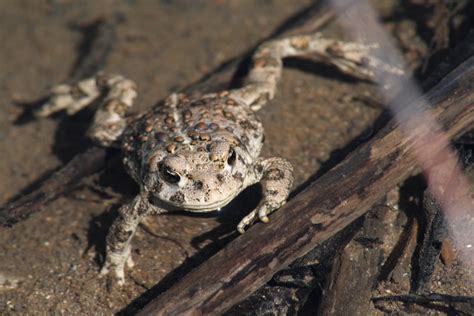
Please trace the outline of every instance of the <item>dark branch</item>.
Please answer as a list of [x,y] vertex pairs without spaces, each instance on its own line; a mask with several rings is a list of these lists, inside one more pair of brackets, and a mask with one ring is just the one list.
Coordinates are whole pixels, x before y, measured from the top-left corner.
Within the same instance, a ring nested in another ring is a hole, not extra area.
[[65,166],[53,174],[50,178],[43,182],[39,188],[15,201],[9,204],[0,211],[0,224],[4,226],[11,226],[20,221],[25,219],[32,214],[38,212],[44,205],[65,193],[75,187],[78,183],[78,179],[98,171],[104,166],[106,150],[98,147],[92,147],[85,152],[80,154],[75,157]]

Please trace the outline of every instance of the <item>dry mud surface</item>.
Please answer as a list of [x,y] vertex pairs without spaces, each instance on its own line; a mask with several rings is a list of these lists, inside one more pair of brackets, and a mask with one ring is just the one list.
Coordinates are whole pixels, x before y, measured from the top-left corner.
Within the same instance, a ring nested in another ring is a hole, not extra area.
[[[199,79],[209,71],[252,46],[282,23],[285,19],[309,4],[310,0],[220,1],[146,1],[91,1],[56,0],[52,1],[0,1],[0,163],[0,204],[7,202],[66,162],[89,145],[83,134],[89,115],[79,115],[69,118],[64,115],[20,124],[14,123],[23,110],[17,103],[36,100],[44,96],[51,85],[67,80],[77,58],[82,35],[74,26],[90,22],[103,16],[119,15],[123,21],[117,28],[117,39],[111,55],[103,66],[105,71],[120,73],[135,80],[139,87],[138,110],[148,108],[171,92]],[[170,273],[185,265],[193,266],[224,245],[241,215],[233,215],[232,207],[217,216],[164,215],[150,220],[141,226],[133,242],[134,270],[126,272],[127,286],[108,293],[104,280],[97,278],[104,251],[104,240],[107,229],[122,202],[132,197],[138,188],[117,165],[112,165],[102,172],[82,181],[78,189],[51,203],[41,212],[8,230],[0,230],[0,314],[112,314],[120,311],[133,312],[143,294]],[[342,156],[353,140],[366,132],[381,111],[352,98],[375,94],[375,88],[369,84],[353,80],[326,66],[289,60],[283,75],[276,98],[259,113],[266,130],[266,142],[262,156],[283,156],[295,165],[296,189],[322,168],[327,168],[331,158]],[[423,52],[425,45],[416,34],[413,23],[401,20],[412,31],[411,42]],[[342,31],[333,24],[323,30],[327,36],[342,37]],[[393,1],[386,1],[382,12],[389,15]],[[253,207],[243,203],[241,214]]]

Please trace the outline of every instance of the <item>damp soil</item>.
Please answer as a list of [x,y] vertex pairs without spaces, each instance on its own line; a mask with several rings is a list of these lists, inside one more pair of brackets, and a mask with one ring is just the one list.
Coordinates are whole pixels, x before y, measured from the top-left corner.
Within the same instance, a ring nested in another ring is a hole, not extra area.
[[[220,1],[166,1],[88,1],[57,0],[53,1],[1,1],[0,6],[0,178],[0,205],[19,197],[91,144],[83,135],[91,115],[86,111],[70,118],[62,114],[47,119],[23,121],[18,120],[25,108],[20,105],[43,98],[51,86],[67,80],[77,60],[83,35],[80,27],[103,17],[115,16],[119,21],[115,45],[103,68],[107,72],[119,73],[135,80],[139,88],[136,111],[147,109],[168,94],[197,80],[229,59],[240,54],[269,34],[289,17],[309,4],[310,0]],[[244,197],[218,214],[195,216],[187,214],[164,215],[150,219],[141,225],[134,240],[132,254],[137,265],[126,273],[127,284],[122,288],[108,288],[105,280],[97,276],[104,254],[104,241],[107,229],[115,217],[117,208],[137,192],[137,187],[113,159],[103,171],[80,181],[77,189],[47,205],[44,210],[10,229],[0,230],[0,314],[111,314],[119,312],[132,313],[148,299],[149,291],[155,284],[164,289],[237,236],[234,229],[240,218],[255,205],[246,196],[254,196],[254,192],[245,192]],[[366,100],[378,100],[375,87],[368,83],[354,80],[327,66],[306,60],[291,59],[285,62],[285,68],[276,97],[259,113],[266,130],[266,141],[262,157],[281,156],[291,161],[295,168],[295,192],[346,155],[359,143],[371,135],[372,126],[382,111]],[[386,28],[391,31],[402,29],[410,48],[404,48],[413,68],[417,67],[427,52],[428,43],[417,31],[417,20],[397,16],[398,1],[385,1],[378,9],[386,18]],[[447,273],[437,273],[437,284],[450,284],[445,292],[451,291],[459,282]],[[342,30],[334,22],[322,30],[328,37],[344,37]]]

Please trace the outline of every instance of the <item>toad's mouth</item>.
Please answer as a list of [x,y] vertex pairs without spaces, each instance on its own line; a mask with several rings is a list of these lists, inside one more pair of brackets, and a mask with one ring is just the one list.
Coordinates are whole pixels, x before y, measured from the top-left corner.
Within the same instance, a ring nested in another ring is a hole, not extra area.
[[193,201],[185,202],[187,201],[176,202],[159,198],[155,196],[149,196],[149,202],[153,205],[161,208],[175,210],[182,210],[190,212],[200,213],[216,211],[225,206],[235,198],[242,190],[236,190],[222,199],[214,201],[210,203],[206,203],[199,201]]
[[242,191],[238,190],[229,195],[225,198],[221,200],[215,201],[211,203],[183,203],[180,205],[174,205],[174,206],[186,211],[199,213],[204,212],[209,212],[217,210],[225,206],[231,202],[231,201]]

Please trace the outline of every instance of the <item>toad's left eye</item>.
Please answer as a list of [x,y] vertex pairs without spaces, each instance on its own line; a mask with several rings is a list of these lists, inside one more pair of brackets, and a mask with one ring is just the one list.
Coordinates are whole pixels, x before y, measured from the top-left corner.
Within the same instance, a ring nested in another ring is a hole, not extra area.
[[234,165],[236,161],[236,154],[234,149],[230,147],[228,155],[227,162],[230,165]]

